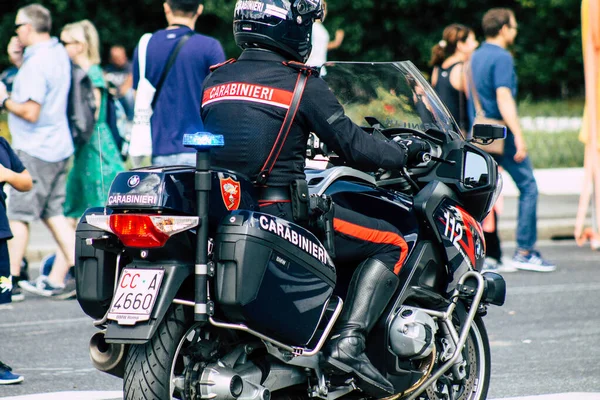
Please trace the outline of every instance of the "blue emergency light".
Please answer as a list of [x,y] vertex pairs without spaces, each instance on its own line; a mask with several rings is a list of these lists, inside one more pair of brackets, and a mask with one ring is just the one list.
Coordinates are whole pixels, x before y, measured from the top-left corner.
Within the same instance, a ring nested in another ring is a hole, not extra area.
[[206,149],[214,147],[224,147],[224,139],[223,135],[217,135],[206,132],[198,132],[193,134],[184,134],[183,141],[183,146],[199,150]]

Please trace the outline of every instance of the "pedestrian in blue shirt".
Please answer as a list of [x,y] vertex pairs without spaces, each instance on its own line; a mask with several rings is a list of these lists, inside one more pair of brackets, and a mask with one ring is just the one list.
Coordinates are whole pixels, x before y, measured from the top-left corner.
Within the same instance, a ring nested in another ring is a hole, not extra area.
[[[31,176],[24,166],[7,141],[2,137],[0,137],[0,305],[11,303],[11,298],[13,286],[13,281],[10,272],[10,261],[7,242],[12,236],[6,211],[6,196],[4,190],[4,185],[8,184],[19,191],[27,191],[31,190],[33,183]],[[0,385],[19,383],[23,381],[23,376],[13,373],[10,367],[0,361]]]
[[470,87],[469,103],[472,116],[474,107],[472,90],[476,90],[481,106],[487,118],[503,120],[508,129],[503,156],[499,156],[499,162],[512,178],[520,192],[517,231],[517,249],[512,260],[513,266],[519,269],[542,272],[549,272],[556,269],[555,265],[545,260],[535,248],[537,237],[537,210],[538,190],[531,161],[528,156],[526,144],[520,127],[515,99],[517,94],[517,79],[513,57],[507,48],[514,43],[518,30],[517,22],[513,11],[506,8],[495,8],[490,10],[483,16],[482,25],[486,40],[473,54],[471,60],[471,72],[475,88]]
[[[8,113],[8,123],[12,139],[12,146],[36,183],[31,192],[23,193],[10,188],[10,200],[7,212],[14,238],[9,243],[12,276],[20,276],[21,264],[28,243],[30,223],[41,218],[52,233],[64,256],[65,262],[55,266],[48,277],[35,282],[36,291],[45,296],[60,299],[72,298],[75,294],[74,282],[64,285],[64,276],[74,263],[75,231],[63,215],[67,165],[74,148],[67,118],[67,101],[71,78],[70,60],[64,47],[56,38],[50,35],[52,20],[50,12],[39,4],[32,4],[19,9],[15,18],[15,32],[19,42],[24,49],[22,62],[13,84],[13,89],[9,97],[4,84],[0,84],[0,104]],[[25,299],[22,293],[13,293],[13,301]]]
[[[152,164],[157,165],[175,165],[180,164],[195,165],[195,153],[193,149],[185,148],[182,143],[183,135],[204,130],[200,114],[203,81],[210,71],[210,66],[226,61],[221,44],[214,38],[196,33],[185,42],[167,75],[155,101],[151,120],[152,138]],[[198,18],[203,10],[202,0],[167,0],[163,5],[168,27],[154,33],[149,42],[147,51],[145,76],[155,88],[171,54],[183,36],[193,32]],[[137,89],[140,77],[137,47],[133,59],[133,73],[134,89]]]

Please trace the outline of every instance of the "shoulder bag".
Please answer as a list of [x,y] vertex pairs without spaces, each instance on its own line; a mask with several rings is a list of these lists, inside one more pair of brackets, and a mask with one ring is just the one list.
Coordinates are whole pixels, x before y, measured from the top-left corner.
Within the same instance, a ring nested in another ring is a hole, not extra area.
[[152,34],[148,33],[141,37],[138,47],[139,69],[140,77],[135,98],[133,126],[129,146],[129,156],[152,156],[152,150],[151,118],[153,114],[153,108],[159,95],[165,79],[175,60],[179,52],[185,43],[196,32],[190,31],[181,37],[177,45],[171,54],[155,88],[152,84],[145,76],[147,49]]
[[[501,125],[506,126],[505,121],[486,117],[483,109],[481,105],[471,72],[470,64],[466,64],[467,70],[465,73],[468,78],[468,84],[471,89],[470,92],[473,98],[476,113],[473,125],[477,124],[494,125]],[[486,145],[480,143],[472,142],[470,143],[491,154],[500,155],[504,154],[504,146],[505,140],[497,139]]]

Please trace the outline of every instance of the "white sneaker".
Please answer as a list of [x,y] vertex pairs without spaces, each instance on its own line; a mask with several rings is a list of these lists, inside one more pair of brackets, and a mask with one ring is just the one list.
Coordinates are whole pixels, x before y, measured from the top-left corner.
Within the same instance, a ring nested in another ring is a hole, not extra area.
[[59,286],[53,286],[45,276],[40,276],[34,281],[19,281],[19,286],[24,290],[31,293],[43,296],[62,300],[71,299],[76,297],[75,279],[66,280],[66,284]]
[[512,259],[512,265],[519,270],[523,270],[539,272],[551,272],[557,269],[555,265],[543,259],[538,251],[532,250],[526,255],[521,254],[517,251]]
[[508,273],[517,271],[517,268],[511,265],[502,263],[502,262],[490,257],[486,257],[484,262],[484,266],[481,272],[487,272],[485,271],[500,273]]

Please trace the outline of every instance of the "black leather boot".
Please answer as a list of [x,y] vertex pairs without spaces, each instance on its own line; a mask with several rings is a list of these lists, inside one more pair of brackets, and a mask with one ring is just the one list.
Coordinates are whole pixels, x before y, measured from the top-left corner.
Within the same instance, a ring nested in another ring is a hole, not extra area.
[[398,286],[398,277],[380,261],[375,259],[368,259],[359,265],[352,278],[342,313],[338,320],[328,343],[323,351],[324,355],[325,368],[339,371],[353,375],[357,378],[359,387],[366,393],[375,397],[385,397],[394,393],[394,387],[371,363],[365,353],[367,336],[383,312]]

